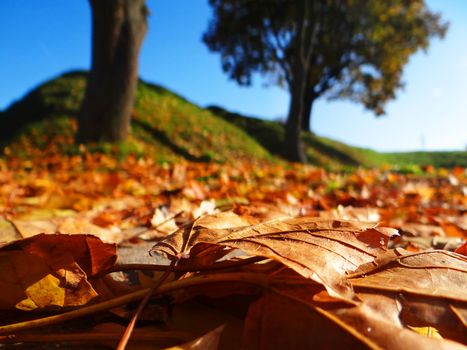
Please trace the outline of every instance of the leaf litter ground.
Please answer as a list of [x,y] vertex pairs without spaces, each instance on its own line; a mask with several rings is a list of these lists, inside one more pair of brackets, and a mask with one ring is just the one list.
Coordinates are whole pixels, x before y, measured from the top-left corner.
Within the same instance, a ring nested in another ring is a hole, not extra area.
[[[128,348],[227,349],[340,348],[344,347],[380,349],[433,348],[462,349],[467,343],[467,284],[466,233],[467,183],[465,169],[428,169],[418,174],[401,174],[385,168],[338,173],[308,166],[240,163],[233,165],[209,163],[154,164],[150,159],[130,158],[118,161],[106,155],[85,153],[79,156],[0,160],[0,281],[1,343],[18,348],[72,347],[81,348],[118,348]],[[132,318],[137,323],[134,329],[128,326]],[[147,303],[143,308],[140,301],[146,297]]]

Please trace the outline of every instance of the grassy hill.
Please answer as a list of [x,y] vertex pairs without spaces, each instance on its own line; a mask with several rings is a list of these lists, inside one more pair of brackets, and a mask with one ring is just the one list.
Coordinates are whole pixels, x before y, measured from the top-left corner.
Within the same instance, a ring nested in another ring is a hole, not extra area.
[[[132,118],[132,135],[129,140],[119,145],[101,144],[90,146],[94,149],[124,155],[130,153],[149,155],[161,162],[185,159],[192,161],[203,161],[256,160],[281,161],[284,132],[283,127],[280,123],[242,116],[217,107],[202,108],[161,87],[140,80],[136,97],[136,103]],[[67,154],[80,152],[83,150],[73,144],[73,136],[76,129],[76,116],[85,86],[85,72],[71,72],[40,85],[0,114],[0,147],[6,155],[29,156],[46,152],[63,153]],[[467,166],[467,152],[445,152],[379,153],[371,150],[354,147],[326,138],[305,133],[304,140],[310,163],[334,167],[345,166],[378,166],[386,163],[400,166],[419,165],[452,166],[456,165]]]
[[[128,141],[116,146],[105,144],[95,145],[91,147],[108,152],[146,154],[154,157],[160,162],[184,159],[195,161],[227,161],[231,159],[268,159],[272,158],[268,151],[256,142],[243,130],[161,87],[139,81],[136,97],[136,103],[132,118],[132,135]],[[80,152],[79,148],[73,145],[73,136],[76,130],[76,117],[85,88],[85,72],[71,72],[42,84],[0,114],[0,147],[7,147],[7,154],[26,155],[47,151],[69,153]]]
[[[315,164],[337,166],[381,166],[385,164],[401,168],[415,166],[433,165],[439,167],[467,166],[467,152],[458,151],[442,152],[411,152],[383,153],[374,151],[370,149],[351,146],[328,138],[307,133],[303,136],[307,155],[310,162]],[[265,148],[274,155],[278,156],[282,156],[281,152],[283,148],[281,144],[285,136],[283,127],[279,122],[267,121],[255,118],[247,117],[227,111],[217,106],[209,106],[208,110],[243,129]]]

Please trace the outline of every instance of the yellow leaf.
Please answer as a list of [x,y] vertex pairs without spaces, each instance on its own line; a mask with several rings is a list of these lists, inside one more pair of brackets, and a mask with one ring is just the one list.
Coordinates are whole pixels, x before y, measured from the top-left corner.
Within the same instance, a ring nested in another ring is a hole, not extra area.
[[0,254],[0,270],[2,273],[0,276],[0,309],[12,309],[31,310],[53,306],[54,307],[77,306],[85,304],[97,295],[95,291],[87,280],[84,272],[75,264],[71,264],[59,270],[62,271],[55,271],[43,258],[25,251],[2,251]]
[[28,298],[23,300],[16,304],[16,308],[23,310],[29,310],[37,308],[42,308],[48,306],[64,306],[65,302],[65,290],[60,287],[60,280],[52,275],[48,274],[43,278],[26,288],[25,292]]
[[408,326],[411,330],[421,335],[427,336],[432,338],[443,339],[436,328],[428,326],[429,327],[416,327]]

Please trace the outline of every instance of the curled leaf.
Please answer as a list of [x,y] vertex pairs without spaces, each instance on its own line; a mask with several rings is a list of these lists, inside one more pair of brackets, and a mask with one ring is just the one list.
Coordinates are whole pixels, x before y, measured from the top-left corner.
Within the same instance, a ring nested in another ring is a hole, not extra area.
[[231,221],[218,222],[212,217],[207,216],[193,223],[193,225],[176,232],[165,240],[155,245],[152,251],[174,259],[183,259],[185,264],[196,261],[202,255],[205,263],[211,263],[228,253],[224,248],[238,249],[250,256],[260,256],[270,258],[280,262],[296,271],[301,275],[325,286],[331,295],[350,301],[355,299],[351,286],[344,277],[345,273],[356,270],[360,265],[371,262],[386,250],[387,242],[394,231],[376,228],[373,224],[311,218],[287,218],[250,226],[234,227],[241,221],[239,217],[230,214]]
[[104,243],[98,238],[92,235],[78,234],[71,235],[59,234],[40,234],[26,239],[15,241],[1,248],[4,250],[23,250],[46,259],[50,265],[56,264],[60,265],[63,259],[70,259],[66,256],[71,256],[71,259],[75,260],[88,276],[93,276],[101,272],[114,265],[117,258],[116,253],[116,246],[113,244]]

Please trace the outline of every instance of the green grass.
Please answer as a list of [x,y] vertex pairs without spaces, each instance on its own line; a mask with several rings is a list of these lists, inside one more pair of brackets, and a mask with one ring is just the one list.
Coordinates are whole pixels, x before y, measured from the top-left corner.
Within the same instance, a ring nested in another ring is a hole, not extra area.
[[[458,166],[467,167],[467,152],[458,151],[444,152],[417,152],[383,153],[374,151],[370,149],[351,146],[328,138],[314,135],[310,133],[304,133],[303,138],[308,159],[311,163],[326,166],[332,168],[338,168],[344,166],[361,166],[370,167],[388,165],[394,168],[399,168],[403,171],[416,171],[417,167],[431,165],[438,167],[451,167]],[[284,128],[279,122],[267,121],[256,118],[247,117],[227,111],[217,106],[209,106],[208,110],[243,129],[275,156],[283,156],[281,143],[284,139]]]
[[[269,152],[240,128],[189,102],[164,88],[140,81],[136,96],[136,102],[132,117],[132,134],[128,141],[115,145],[102,143],[88,147],[91,151],[96,150],[106,153],[148,155],[160,162],[181,160],[226,162],[231,159],[267,160],[273,159]],[[22,99],[0,114],[0,147],[5,148],[10,155],[26,156],[46,150],[74,154],[83,149],[73,145],[73,136],[76,130],[76,117],[85,86],[85,72],[71,72],[43,84],[29,93]]]
[[[219,162],[236,161],[240,159],[255,160],[281,161],[283,154],[284,129],[281,123],[242,116],[217,107],[202,108],[160,86],[140,81],[138,87],[135,106],[132,117],[132,134],[129,140],[116,145],[103,143],[87,146],[88,150],[114,154],[123,157],[129,154],[153,156],[159,162],[173,162],[183,159],[194,161],[215,161]],[[73,144],[73,136],[76,129],[76,117],[85,87],[85,72],[70,72],[40,85],[0,114],[0,147],[5,154],[26,157],[45,151],[69,154],[79,154],[84,149]],[[433,152],[381,153],[366,149],[351,146],[331,139],[304,133],[303,138],[308,158],[311,163],[332,168],[363,166],[369,167],[387,164],[405,171],[411,171],[425,165],[433,165],[437,167],[467,166],[467,152]]]

